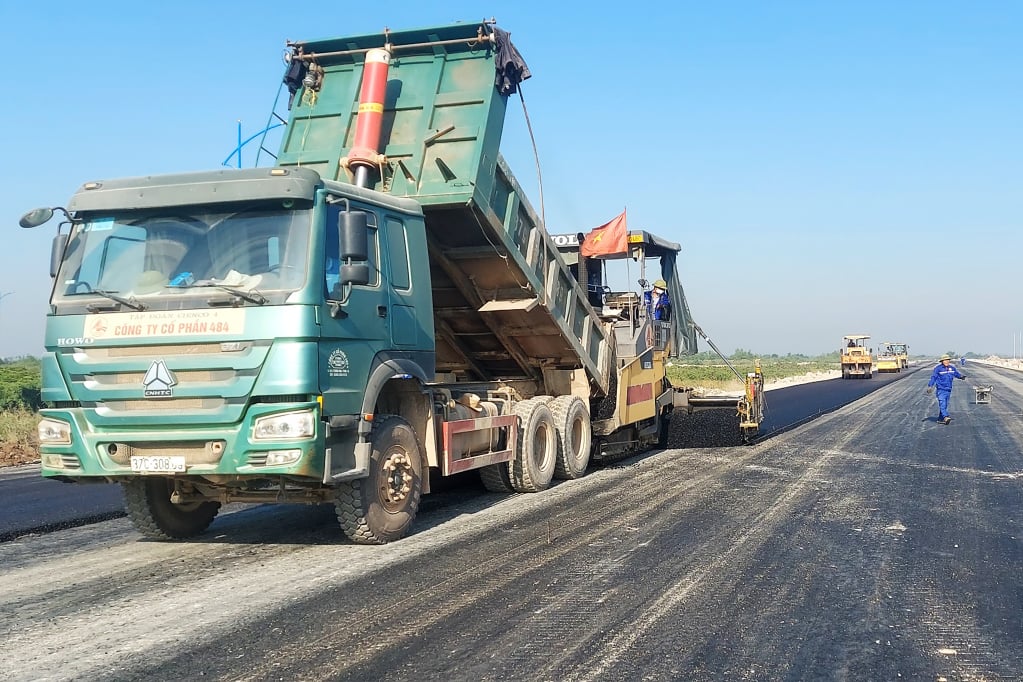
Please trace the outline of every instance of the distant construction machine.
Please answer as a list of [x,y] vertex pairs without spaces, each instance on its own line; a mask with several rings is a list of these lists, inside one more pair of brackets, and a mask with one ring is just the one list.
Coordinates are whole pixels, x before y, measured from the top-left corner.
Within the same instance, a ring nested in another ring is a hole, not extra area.
[[884,372],[900,372],[908,367],[908,345],[904,343],[892,342],[884,342],[878,347],[876,364],[876,368],[879,373]]
[[867,379],[871,378],[873,363],[870,349],[865,343],[871,337],[868,335],[845,335],[843,339],[843,345],[840,351],[842,378],[847,379],[854,377],[858,377]]

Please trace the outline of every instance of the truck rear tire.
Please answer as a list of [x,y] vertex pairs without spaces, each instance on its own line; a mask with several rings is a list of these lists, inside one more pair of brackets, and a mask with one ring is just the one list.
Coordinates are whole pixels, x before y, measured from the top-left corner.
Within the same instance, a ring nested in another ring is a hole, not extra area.
[[554,477],[563,480],[577,479],[584,475],[588,467],[592,440],[589,414],[582,399],[576,396],[561,396],[548,403],[555,423],[557,452]]
[[415,518],[422,493],[423,461],[422,451],[413,428],[405,419],[397,416],[380,417],[374,424],[370,437],[372,448],[367,477],[339,484],[335,494],[335,511],[342,530],[349,539],[358,544],[383,544],[399,539],[407,534]]
[[515,490],[511,483],[509,471],[509,463],[503,461],[502,463],[490,465],[480,468],[479,472],[481,481],[488,492],[499,493],[514,493]]
[[122,482],[127,514],[132,524],[139,533],[148,538],[162,540],[184,539],[198,535],[207,529],[218,513],[221,506],[219,502],[192,502],[184,504],[173,504],[170,499],[174,489],[173,479],[165,477],[145,477]]
[[517,444],[515,458],[508,464],[511,483],[516,492],[524,493],[542,491],[549,487],[555,471],[557,448],[557,434],[551,409],[543,399],[535,398],[514,405],[513,411],[519,416]]

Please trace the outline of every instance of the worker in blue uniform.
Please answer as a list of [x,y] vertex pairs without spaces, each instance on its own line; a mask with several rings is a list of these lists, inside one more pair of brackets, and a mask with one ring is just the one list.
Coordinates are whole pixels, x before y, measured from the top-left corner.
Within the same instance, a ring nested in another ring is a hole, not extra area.
[[666,321],[670,319],[671,313],[671,303],[666,289],[667,285],[664,279],[658,279],[654,282],[651,290],[644,292],[643,297],[644,302],[649,313],[654,320],[659,320]]
[[946,354],[941,356],[939,364],[935,367],[929,380],[926,391],[929,395],[933,389],[936,394],[939,410],[938,421],[946,425],[950,423],[951,419],[948,413],[948,402],[951,394],[954,378],[963,379],[967,378],[951,363],[951,356]]

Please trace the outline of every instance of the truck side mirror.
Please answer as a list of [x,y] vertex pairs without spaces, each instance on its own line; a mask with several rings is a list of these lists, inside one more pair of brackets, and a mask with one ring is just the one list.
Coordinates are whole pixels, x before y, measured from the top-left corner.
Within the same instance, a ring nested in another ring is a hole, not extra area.
[[63,257],[65,246],[69,237],[67,234],[56,234],[51,242],[50,263],[50,268],[49,272],[51,278],[56,278],[61,261]]
[[369,284],[370,279],[370,275],[368,263],[357,263],[355,264],[349,263],[340,265],[340,284],[363,285]]
[[19,222],[20,227],[28,229],[41,225],[51,219],[55,211],[50,208],[39,208],[28,212],[22,216]]
[[348,261],[368,261],[368,222],[367,213],[360,211],[347,211],[339,214],[338,231],[341,259]]

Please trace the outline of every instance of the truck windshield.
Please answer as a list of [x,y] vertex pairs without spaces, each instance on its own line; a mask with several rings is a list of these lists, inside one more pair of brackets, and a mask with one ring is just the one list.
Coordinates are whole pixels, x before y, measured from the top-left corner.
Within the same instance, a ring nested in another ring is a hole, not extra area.
[[235,295],[249,306],[283,302],[287,295],[306,283],[311,211],[261,207],[213,211],[189,210],[134,212],[94,217],[74,227],[59,273],[52,302],[57,306],[95,306],[98,299],[106,305],[126,300],[143,305],[145,309],[176,308],[204,305],[211,296]]

